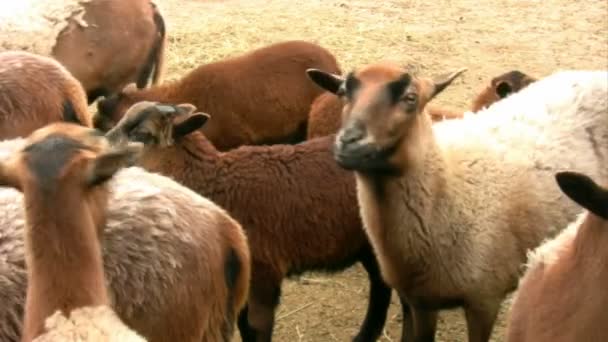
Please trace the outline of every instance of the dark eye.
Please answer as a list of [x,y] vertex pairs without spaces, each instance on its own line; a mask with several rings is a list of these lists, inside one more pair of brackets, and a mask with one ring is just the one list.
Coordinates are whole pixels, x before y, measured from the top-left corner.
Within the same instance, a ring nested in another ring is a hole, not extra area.
[[402,101],[407,104],[414,105],[417,103],[417,95],[413,93],[409,93],[402,97]]

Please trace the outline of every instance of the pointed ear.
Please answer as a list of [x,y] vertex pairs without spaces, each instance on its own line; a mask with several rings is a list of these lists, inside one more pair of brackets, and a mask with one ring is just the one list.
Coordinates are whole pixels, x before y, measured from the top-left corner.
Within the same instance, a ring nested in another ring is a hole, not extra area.
[[89,167],[87,179],[87,184],[90,186],[94,186],[99,185],[110,179],[116,172],[125,167],[133,166],[137,161],[143,149],[143,144],[141,143],[130,142],[125,146],[121,147],[102,154],[95,157]]
[[506,97],[507,96],[512,93],[513,89],[512,85],[507,81],[501,81],[495,86],[496,93],[501,99]]
[[344,77],[330,73],[325,72],[318,69],[310,68],[306,70],[306,73],[310,80],[311,80],[321,88],[334,94],[337,94],[340,87],[344,81]]
[[448,86],[454,81],[454,79],[469,69],[464,67],[456,71],[438,76],[433,79],[434,89],[429,100],[433,98],[443,91]]
[[556,180],[561,190],[572,200],[594,214],[608,220],[608,192],[605,188],[601,187],[588,176],[580,173],[568,171],[556,173]]
[[0,187],[9,187],[21,191],[21,185],[18,178],[18,174],[16,168],[13,163],[9,160],[3,161],[0,162]]
[[189,134],[198,129],[202,127],[207,121],[211,117],[208,114],[199,112],[191,115],[184,119],[176,118],[173,124],[173,133],[172,135],[174,139],[178,139]]
[[[196,108],[194,105],[187,103],[183,103],[175,106],[175,108],[181,113],[179,114],[184,114],[189,115],[195,112]],[[200,113],[203,114],[205,113]]]

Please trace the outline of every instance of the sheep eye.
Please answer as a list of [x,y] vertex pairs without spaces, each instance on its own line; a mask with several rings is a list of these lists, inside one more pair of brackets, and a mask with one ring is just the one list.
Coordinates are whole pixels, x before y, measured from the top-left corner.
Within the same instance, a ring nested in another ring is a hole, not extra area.
[[412,105],[417,103],[417,95],[413,93],[408,93],[410,94],[406,94],[402,99],[402,101],[408,104],[410,104]]

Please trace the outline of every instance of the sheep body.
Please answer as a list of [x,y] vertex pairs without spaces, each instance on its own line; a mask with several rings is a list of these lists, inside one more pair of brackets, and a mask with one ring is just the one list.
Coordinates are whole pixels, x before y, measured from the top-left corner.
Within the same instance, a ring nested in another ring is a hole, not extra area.
[[98,107],[99,111],[95,117],[95,127],[108,131],[124,114],[131,105],[144,100],[171,103],[191,103],[200,110],[210,114],[214,118],[201,129],[218,150],[227,150],[242,145],[254,145],[280,143],[292,143],[304,140],[307,121],[311,103],[322,91],[306,79],[305,70],[312,67],[318,67],[339,73],[339,67],[334,56],[319,45],[304,41],[286,41],[255,49],[245,54],[199,66],[188,73],[179,80],[143,90],[127,90],[99,102]]
[[[22,50],[54,58],[63,64],[81,83],[90,103],[99,96],[118,92],[131,82],[137,82],[138,87],[144,87],[151,77],[153,84],[161,82],[164,69],[164,55],[166,43],[165,25],[162,15],[154,2],[147,0],[46,0],[15,3],[13,10],[0,15],[0,34],[3,38],[0,47],[0,51],[9,50]],[[118,60],[114,59],[117,54],[122,57]]]
[[247,233],[252,255],[252,278],[248,307],[239,318],[239,327],[243,340],[271,340],[274,321],[274,311],[279,302],[281,283],[285,277],[315,270],[328,271],[341,270],[360,261],[368,273],[371,286],[368,310],[356,341],[376,340],[381,333],[390,300],[390,291],[380,278],[377,264],[363,230],[358,212],[353,174],[336,166],[331,155],[332,136],[323,137],[295,145],[245,146],[226,152],[219,153],[198,129],[204,122],[192,127],[196,131],[179,136],[165,134],[183,130],[170,122],[180,122],[184,125],[204,115],[183,112],[178,116],[160,112],[159,108],[193,111],[194,107],[164,105],[142,102],[133,106],[113,130],[105,135],[116,144],[141,136],[146,146],[139,164],[150,171],[165,174],[205,196],[224,208],[240,222]]
[[[110,182],[111,192],[103,241],[104,269],[112,306],[118,315],[127,325],[150,341],[211,341],[228,340],[232,334],[235,318],[246,300],[249,281],[249,252],[245,236],[239,224],[213,203],[165,177],[149,173],[136,167],[120,170]],[[19,341],[27,280],[25,269],[23,238],[25,220],[21,203],[23,196],[17,190],[2,188],[0,192],[0,205],[3,209],[0,217],[0,293],[6,300],[0,308],[0,341]],[[7,151],[19,147],[23,142],[19,140],[1,142],[2,158],[6,158]],[[227,272],[233,272],[235,279],[225,279]],[[231,289],[227,284],[228,280],[234,285]]]
[[21,51],[7,51],[0,53],[0,139],[8,139],[28,135],[34,130],[52,122],[65,120],[77,122],[88,127],[92,127],[92,120],[87,107],[86,95],[79,81],[73,77],[71,73],[57,61],[52,58]]
[[608,323],[606,313],[607,303],[602,295],[608,275],[605,269],[605,263],[608,252],[606,248],[608,221],[608,191],[583,174],[563,172],[556,175],[558,183],[566,195],[586,209],[556,237],[547,241],[530,253],[526,271],[520,282],[510,310],[507,332],[507,341],[517,342],[538,341],[602,341],[608,339],[608,331],[600,328]]
[[[365,229],[377,255],[384,279],[397,290],[402,298],[415,307],[414,320],[424,321],[427,325],[417,338],[433,338],[437,309],[464,305],[471,341],[487,341],[500,305],[506,294],[515,288],[527,250],[535,247],[547,237],[552,237],[580,211],[574,204],[566,200],[552,180],[553,172],[565,168],[584,171],[600,179],[606,179],[608,172],[602,166],[608,153],[608,74],[603,71],[562,71],[537,82],[476,114],[432,124],[428,116],[417,116],[408,125],[409,133],[403,137],[391,158],[399,158],[400,175],[391,177],[365,171],[356,172],[358,198]],[[346,145],[349,132],[345,128],[336,140]],[[363,72],[373,73],[381,67],[371,66]],[[381,135],[364,138],[377,142]],[[344,153],[344,146],[336,154]]]

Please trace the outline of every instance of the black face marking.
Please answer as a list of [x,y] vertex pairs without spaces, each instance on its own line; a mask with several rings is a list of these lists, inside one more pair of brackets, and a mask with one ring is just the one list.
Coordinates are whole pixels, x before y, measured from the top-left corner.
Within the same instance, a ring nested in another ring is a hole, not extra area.
[[361,83],[360,80],[355,77],[353,72],[350,72],[347,76],[343,85],[343,89],[344,90],[340,89],[338,94],[340,95],[344,95],[350,100],[354,99],[354,94],[358,88],[359,88]]
[[75,140],[65,136],[55,134],[49,136],[43,140],[27,146],[24,150],[27,154],[26,159],[28,166],[34,174],[41,188],[48,190],[52,190],[53,180],[57,179],[62,169],[79,150],[85,149],[90,150],[90,148]]
[[396,104],[401,98],[407,88],[411,82],[411,76],[407,73],[402,75],[400,79],[391,82],[387,84],[387,89],[390,100],[392,104]]

